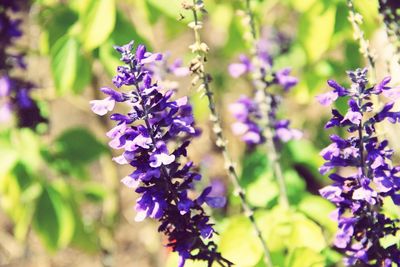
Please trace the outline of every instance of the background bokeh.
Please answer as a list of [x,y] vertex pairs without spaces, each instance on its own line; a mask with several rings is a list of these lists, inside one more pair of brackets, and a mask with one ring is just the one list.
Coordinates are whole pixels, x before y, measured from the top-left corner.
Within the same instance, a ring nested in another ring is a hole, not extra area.
[[[38,100],[43,114],[49,118],[49,125],[39,125],[37,130],[15,128],[13,121],[0,127],[0,266],[126,266],[153,267],[176,266],[176,259],[163,245],[163,237],[157,233],[157,222],[149,220],[140,223],[134,222],[134,205],[136,194],[118,181],[130,171],[113,163],[105,132],[111,128],[111,121],[91,113],[89,100],[102,98],[98,89],[103,86],[113,86],[111,80],[119,63],[119,55],[113,50],[113,44],[121,45],[133,40],[137,43],[143,43],[154,52],[169,52],[171,64],[178,57],[188,64],[191,57],[188,47],[192,42],[192,33],[187,27],[191,14],[183,10],[179,0],[36,0],[27,5],[18,15],[23,21],[24,37],[15,45],[27,52],[27,71],[19,74],[34,82],[38,88],[32,95]],[[289,212],[277,206],[278,187],[267,166],[268,159],[263,151],[246,152],[239,138],[231,134],[232,117],[227,107],[240,96],[252,92],[246,79],[232,79],[228,73],[228,64],[237,61],[238,55],[248,53],[249,47],[246,41],[242,0],[205,0],[208,15],[205,15],[204,38],[210,49],[207,67],[213,78],[212,84],[233,157],[241,173],[241,183],[246,190],[249,203],[256,208],[256,214],[276,262],[281,266],[336,266],[342,257],[329,245],[337,225],[327,217],[334,207],[318,195],[318,189],[330,181],[319,174],[318,169],[322,162],[318,152],[328,144],[328,133],[322,130],[330,111],[318,105],[314,96],[327,91],[326,80],[331,78],[348,85],[345,71],[367,65],[353,36],[353,29],[347,18],[348,10],[344,0],[253,0],[257,23],[266,37],[278,32],[287,39],[284,51],[275,55],[275,67],[291,67],[293,75],[299,78],[299,84],[285,96],[279,116],[290,119],[294,128],[302,129],[304,135],[301,140],[293,141],[282,147],[281,158],[292,208]],[[221,185],[229,201],[226,207],[212,212],[219,232],[218,239],[222,253],[241,267],[262,266],[261,249],[246,219],[241,215],[240,204],[227,180],[222,159],[210,131],[207,103],[191,86],[189,76],[179,79],[178,95],[190,95],[198,125],[203,131],[202,136],[195,140],[190,150],[190,158],[197,162],[204,177],[200,188],[211,182]],[[392,73],[392,83],[397,84],[399,67],[393,48],[385,33],[377,1],[356,1],[356,8],[364,17],[362,28],[377,55],[376,77],[380,79]],[[400,149],[400,142],[396,134],[398,130],[389,125],[384,131],[395,149]],[[272,49],[284,45],[270,40]],[[391,207],[388,212],[399,214],[398,208]]]

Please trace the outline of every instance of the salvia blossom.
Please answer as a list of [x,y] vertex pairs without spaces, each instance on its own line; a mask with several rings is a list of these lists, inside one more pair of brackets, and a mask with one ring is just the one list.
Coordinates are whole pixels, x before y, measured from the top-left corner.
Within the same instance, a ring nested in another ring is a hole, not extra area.
[[260,86],[266,90],[269,97],[270,102],[266,103],[269,107],[269,114],[262,114],[260,107],[260,101],[264,101],[265,98],[258,96],[256,92],[252,98],[243,96],[236,102],[230,105],[230,110],[236,120],[232,127],[234,134],[241,136],[241,138],[247,145],[250,148],[265,142],[265,138],[263,135],[263,128],[259,121],[264,121],[263,117],[267,115],[269,116],[271,126],[274,131],[274,138],[283,142],[286,142],[293,139],[299,139],[302,135],[300,131],[289,127],[291,121],[285,120],[278,120],[276,114],[281,100],[281,96],[268,89],[275,85],[280,86],[286,92],[298,83],[298,79],[290,75],[290,68],[285,68],[277,71],[273,71],[273,58],[268,50],[269,46],[267,40],[261,39],[257,42],[256,49],[256,53],[252,59],[244,55],[239,56],[240,63],[234,63],[229,66],[229,72],[232,77],[236,78],[246,74],[250,75],[255,87]]
[[379,140],[376,131],[376,126],[385,120],[397,124],[400,120],[400,112],[392,111],[395,102],[386,103],[379,111],[370,99],[375,95],[392,96],[398,89],[389,87],[390,76],[375,86],[368,86],[367,69],[359,69],[347,72],[352,83],[350,88],[346,88],[329,79],[328,84],[333,90],[318,97],[319,102],[324,105],[329,105],[339,98],[348,98],[348,111],[344,114],[332,108],[332,117],[325,126],[326,128],[337,127],[347,128],[351,137],[344,138],[337,135],[330,135],[332,143],[320,153],[326,162],[319,171],[324,174],[336,168],[346,168],[346,176],[334,171],[329,176],[334,183],[320,190],[321,195],[335,204],[337,208],[333,214],[333,218],[338,221],[339,228],[334,243],[336,247],[340,249],[347,255],[344,263],[348,266],[392,266],[400,263],[400,250],[396,244],[382,245],[382,239],[388,236],[395,236],[398,230],[398,219],[391,219],[382,212],[383,200],[389,196],[396,205],[400,205],[400,194],[398,193],[400,184],[400,166],[393,166],[391,159],[393,152],[388,146],[388,140]]
[[207,187],[195,198],[189,197],[189,190],[194,189],[194,183],[200,180],[201,176],[196,170],[193,162],[185,160],[190,139],[198,135],[200,130],[195,129],[192,108],[186,96],[172,101],[173,90],[164,90],[155,79],[153,71],[149,70],[149,66],[163,59],[161,54],[147,52],[145,46],[139,44],[133,52],[133,41],[123,46],[114,47],[121,55],[121,61],[126,64],[118,67],[116,76],[112,79],[114,84],[119,90],[125,88],[124,92],[107,87],[100,88],[102,92],[108,96],[104,99],[91,101],[92,111],[99,115],[104,115],[113,110],[117,103],[123,103],[131,109],[125,114],[115,113],[111,115],[110,119],[116,122],[116,126],[106,134],[111,140],[109,144],[111,148],[124,150],[123,154],[113,159],[120,164],[127,164],[133,167],[135,171],[121,180],[125,185],[135,190],[140,196],[137,201],[135,208],[137,212],[136,221],[141,221],[147,217],[156,219],[161,222],[158,230],[164,233],[168,238],[167,246],[179,253],[179,267],[184,266],[186,259],[207,261],[209,267],[214,261],[222,266],[231,266],[230,262],[223,258],[217,251],[216,244],[209,239],[215,234],[213,226],[202,206],[205,202],[211,207],[222,207],[225,203],[225,197],[210,197],[211,187]]
[[40,114],[40,110],[36,102],[31,98],[30,93],[34,87],[32,83],[26,81],[11,74],[12,70],[15,68],[25,69],[26,67],[22,54],[11,53],[10,51],[16,39],[22,36],[20,27],[21,20],[12,18],[11,13],[18,12],[24,1],[11,0],[0,0],[0,123],[4,123],[10,121],[13,113],[17,116],[19,127],[26,127],[35,128],[36,125],[42,122],[46,122],[46,119]]
[[166,89],[178,89],[179,85],[177,81],[169,79],[169,76],[176,77],[182,77],[189,76],[190,72],[188,67],[184,66],[182,59],[176,59],[171,65],[168,61],[169,56],[170,58],[170,53],[164,53],[162,59],[151,63],[147,65],[147,69],[151,72],[154,79],[158,81],[158,85]]

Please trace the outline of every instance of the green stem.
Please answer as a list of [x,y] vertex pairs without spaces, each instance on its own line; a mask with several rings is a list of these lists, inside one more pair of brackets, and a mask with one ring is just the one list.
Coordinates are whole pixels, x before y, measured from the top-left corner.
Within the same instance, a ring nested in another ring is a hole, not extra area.
[[199,31],[201,27],[198,17],[195,0],[193,0],[193,6],[192,10],[195,24],[193,28],[195,36],[195,43],[194,45],[197,56],[191,63],[197,67],[191,68],[193,72],[201,82],[201,86],[205,91],[205,95],[207,96],[209,111],[210,109],[210,119],[213,125],[213,131],[216,137],[216,144],[221,150],[225,163],[229,179],[234,186],[235,194],[239,196],[245,216],[250,220],[252,226],[255,231],[257,236],[261,243],[264,254],[264,262],[269,267],[273,266],[270,252],[263,237],[260,229],[255,219],[253,211],[247,202],[244,191],[239,182],[239,178],[228,150],[227,145],[227,141],[224,136],[222,127],[216,107],[214,98],[210,83],[211,78],[209,74],[205,72],[204,67],[206,53],[205,44],[201,42],[201,37]]

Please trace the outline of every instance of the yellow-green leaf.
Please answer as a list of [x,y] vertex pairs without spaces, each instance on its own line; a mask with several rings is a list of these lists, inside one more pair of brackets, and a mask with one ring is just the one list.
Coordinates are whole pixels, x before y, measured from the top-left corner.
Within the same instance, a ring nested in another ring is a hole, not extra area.
[[332,5],[325,7],[322,3],[318,3],[313,6],[307,13],[303,14],[300,21],[299,34],[299,40],[304,48],[308,58],[309,62],[315,62],[328,50],[332,36],[334,32],[335,19],[336,11],[336,7]]
[[92,1],[86,11],[87,11],[83,18],[82,31],[81,36],[84,48],[87,50],[91,50],[97,47],[106,41],[114,29],[116,17],[116,5],[115,0],[92,0]]

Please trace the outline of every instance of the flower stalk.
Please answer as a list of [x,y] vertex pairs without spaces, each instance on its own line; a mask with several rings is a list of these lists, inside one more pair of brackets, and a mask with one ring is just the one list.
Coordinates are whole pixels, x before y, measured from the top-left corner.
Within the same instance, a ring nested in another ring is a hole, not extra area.
[[252,74],[253,84],[255,91],[256,98],[258,101],[260,112],[260,118],[259,120],[262,133],[266,141],[267,154],[269,158],[270,167],[272,167],[273,173],[277,180],[279,187],[280,194],[279,195],[279,201],[283,208],[289,208],[289,203],[285,181],[280,163],[280,155],[277,148],[276,143],[274,140],[274,133],[275,129],[274,124],[271,120],[275,119],[271,116],[272,112],[272,101],[273,96],[268,92],[268,87],[272,84],[265,80],[263,73],[263,67],[259,64],[260,62],[257,55],[257,38],[254,14],[251,8],[250,0],[246,0],[246,13],[248,17],[248,25],[250,29],[252,40],[251,38],[252,50],[252,62],[255,67]]
[[[201,180],[201,175],[196,171],[193,162],[187,160],[187,149],[192,139],[200,133],[195,126],[191,106],[186,97],[172,100],[174,90],[169,90],[160,86],[155,73],[151,68],[151,64],[162,60],[163,55],[147,52],[145,46],[139,45],[134,52],[133,41],[123,46],[114,47],[121,55],[121,61],[126,64],[118,67],[117,74],[113,79],[113,83],[119,90],[106,87],[100,89],[107,96],[104,100],[91,100],[92,111],[102,116],[113,110],[117,103],[125,103],[131,110],[126,114],[114,113],[109,117],[118,124],[106,134],[111,140],[109,144],[113,149],[124,149],[123,154],[112,159],[119,164],[127,164],[135,168],[132,173],[121,180],[126,186],[135,190],[140,196],[135,205],[137,213],[135,220],[141,221],[148,217],[158,220],[160,224],[158,231],[164,233],[169,241],[166,245],[179,254],[179,267],[183,267],[188,259],[203,261],[209,266],[216,263],[223,267],[229,267],[234,265],[217,251],[217,246],[211,239],[216,233],[210,220],[203,207],[204,202],[215,209],[225,205],[225,197],[210,197],[211,187],[207,187],[196,197],[190,197],[189,191],[193,190],[196,181]],[[123,88],[130,88],[121,92]]]
[[369,41],[365,38],[365,34],[361,27],[362,23],[363,23],[363,19],[362,15],[355,10],[354,4],[353,0],[347,0],[347,5],[349,10],[349,14],[348,19],[352,26],[354,34],[354,39],[359,42],[359,50],[360,52],[368,62],[371,72],[373,83],[376,79],[376,71],[375,66],[376,56],[375,52],[371,49]]
[[239,178],[235,167],[228,150],[227,145],[227,141],[224,135],[218,112],[216,108],[213,92],[210,86],[211,79],[211,75],[205,71],[205,64],[209,48],[201,39],[200,30],[202,29],[203,25],[199,18],[199,12],[205,13],[204,5],[203,1],[199,1],[193,0],[192,3],[183,2],[183,8],[192,11],[194,22],[189,23],[189,27],[194,31],[195,42],[189,47],[196,56],[190,63],[190,70],[193,76],[192,85],[195,86],[199,83],[199,91],[204,91],[204,95],[207,97],[209,110],[210,110],[210,120],[213,125],[212,129],[216,137],[216,144],[219,149],[220,147],[225,163],[225,167],[231,182],[233,184],[235,193],[240,199],[243,210],[245,215],[250,221],[262,246],[264,253],[264,262],[269,267],[273,266],[269,250],[254,216],[254,212],[247,202],[244,191],[239,182]]
[[384,202],[385,198],[391,198],[395,205],[400,205],[399,180],[400,166],[394,166],[391,160],[394,151],[388,147],[388,140],[378,140],[377,126],[386,120],[394,124],[400,122],[400,112],[392,110],[395,102],[388,102],[381,109],[377,110],[371,99],[373,95],[377,96],[382,95],[394,101],[393,92],[397,90],[389,86],[390,77],[385,78],[378,85],[368,87],[367,68],[347,72],[352,84],[350,88],[343,87],[334,81],[329,79],[328,84],[333,90],[318,97],[320,104],[328,106],[339,98],[348,97],[348,111],[343,116],[337,109],[332,109],[332,117],[325,126],[325,128],[339,127],[344,128],[350,133],[350,137],[343,138],[337,135],[330,135],[332,143],[320,152],[326,162],[320,169],[321,174],[325,174],[337,168],[347,169],[346,176],[334,171],[328,176],[334,183],[320,190],[321,195],[335,204],[337,208],[332,214],[332,218],[337,220],[339,228],[335,238],[334,245],[347,256],[344,260],[345,266],[382,266],[386,267],[397,266],[400,262],[400,250],[396,242],[384,243],[383,239],[396,235],[399,230],[398,219],[389,217],[383,211]]

